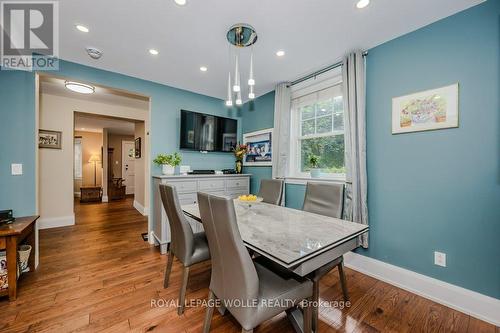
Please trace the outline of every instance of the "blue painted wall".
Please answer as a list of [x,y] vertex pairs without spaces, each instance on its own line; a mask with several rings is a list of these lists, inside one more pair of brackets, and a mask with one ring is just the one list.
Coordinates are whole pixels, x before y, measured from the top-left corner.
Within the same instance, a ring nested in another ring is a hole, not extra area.
[[[272,91],[252,101],[246,103],[241,107],[242,132],[245,133],[274,127],[273,126],[274,112],[274,103],[275,93]],[[260,180],[272,178],[272,168],[268,166],[264,166],[262,167],[244,167],[243,172],[252,174],[250,185],[250,189],[251,193],[258,193],[260,186]]]
[[[500,62],[499,50],[500,44],[499,25],[500,1],[489,1],[370,50],[367,59],[367,146],[370,228],[370,249],[361,252],[371,257],[495,297],[500,299],[500,184],[499,163],[500,121],[499,84]],[[391,135],[391,101],[392,97],[451,84],[459,82],[459,128],[397,135]],[[433,254],[435,250],[447,253],[447,269],[433,265]]]
[[[35,213],[35,155],[34,132],[35,125],[34,74],[20,71],[0,71],[0,113],[1,119],[0,126],[1,144],[0,157],[0,209],[14,208],[17,216]],[[180,109],[185,109],[228,117],[237,118],[237,109],[226,109],[222,100],[115,73],[60,60],[60,70],[51,74],[140,93],[151,97],[151,158],[162,152],[170,153],[178,150],[179,140]],[[183,164],[190,165],[194,168],[212,169],[234,168],[234,157],[229,153],[210,153],[202,155],[198,152],[182,151]],[[10,176],[10,163],[23,162],[25,172],[23,176]],[[160,169],[152,163],[152,175],[160,173]]]
[[[500,1],[490,1],[388,42],[370,50],[367,59],[367,156],[369,187],[368,201],[370,226],[370,248],[359,253],[500,299],[500,248],[498,238],[500,234],[500,55]],[[460,128],[398,135],[391,135],[391,101],[393,97],[456,83],[460,84],[459,100]],[[298,209],[302,207],[305,189],[302,185],[286,184],[286,206]],[[433,254],[435,250],[447,253],[447,268],[433,266]],[[274,100],[264,99],[255,112],[259,114],[273,108]],[[265,117],[267,123],[257,120],[258,127],[271,127],[273,120]],[[244,126],[252,128],[251,119],[245,118]]]
[[[13,209],[16,216],[34,215],[36,211],[35,191],[35,90],[34,77],[32,73],[19,71],[0,71],[0,200],[0,209]],[[23,176],[11,176],[11,163],[23,163]]]

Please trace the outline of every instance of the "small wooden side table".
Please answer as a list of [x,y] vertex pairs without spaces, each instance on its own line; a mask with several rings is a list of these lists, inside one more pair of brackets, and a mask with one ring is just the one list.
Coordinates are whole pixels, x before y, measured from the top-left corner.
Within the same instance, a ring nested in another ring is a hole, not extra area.
[[102,201],[102,188],[99,186],[85,186],[80,188],[80,202],[97,202]]
[[0,289],[0,296],[4,296],[8,295],[11,302],[17,298],[17,282],[18,246],[23,243],[31,245],[32,249],[28,262],[28,267],[32,273],[35,269],[35,259],[36,254],[35,233],[35,223],[39,216],[31,216],[27,217],[17,217],[15,221],[12,224],[0,225],[0,250],[6,250],[8,282],[8,289]]

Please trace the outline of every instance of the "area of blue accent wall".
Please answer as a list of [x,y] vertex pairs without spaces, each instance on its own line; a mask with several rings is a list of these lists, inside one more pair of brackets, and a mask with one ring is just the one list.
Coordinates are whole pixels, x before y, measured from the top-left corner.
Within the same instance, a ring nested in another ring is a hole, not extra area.
[[[370,227],[370,247],[362,254],[495,297],[500,298],[500,191],[499,157],[500,147],[500,85],[499,80],[500,66],[499,1],[488,1],[483,4],[457,14],[370,50],[367,59],[367,129],[368,199]],[[391,98],[459,82],[459,128],[397,135],[391,135]],[[447,268],[433,265],[433,251],[445,252],[447,256]]]
[[[500,248],[498,240],[500,233],[500,103],[500,2],[491,0],[369,50],[367,61],[367,134],[368,199],[370,228],[370,246],[368,250],[359,249],[358,253],[500,299]],[[394,97],[456,83],[460,85],[459,100],[460,128],[396,135],[391,134],[391,102]],[[302,207],[305,190],[304,185],[286,184],[286,206],[298,209]],[[433,265],[433,251],[441,251],[447,253],[447,268]],[[274,99],[258,100],[259,109],[271,110],[274,106]],[[272,119],[267,118],[265,125],[259,118],[255,120],[259,127],[272,126]],[[245,118],[244,127],[252,128],[252,118]]]
[[[15,208],[16,215],[34,214],[35,210],[35,155],[34,132],[35,125],[34,80],[34,73],[15,71],[0,71],[1,121],[1,133],[0,178],[0,209]],[[170,153],[178,150],[179,145],[180,109],[184,109],[234,118],[238,118],[238,109],[226,109],[222,100],[116,73],[65,61],[59,61],[59,71],[48,73],[54,75],[130,91],[151,97],[151,159],[159,153]],[[197,152],[182,151],[183,164],[191,165],[191,168],[208,169],[234,168],[234,157],[229,153],[215,153],[201,154]],[[10,176],[10,162],[23,161],[25,174],[21,176]],[[152,163],[151,175],[159,174],[161,169]],[[239,121],[239,132],[241,136],[241,121]]]
[[[35,191],[35,90],[34,77],[32,73],[23,71],[0,71],[0,200],[0,209],[13,209],[15,216],[35,215],[36,210]],[[21,163],[23,167],[23,175],[11,176],[11,163]]]
[[[244,104],[241,109],[241,113],[242,133],[246,133],[273,127],[274,111],[274,103],[275,93],[272,91],[253,100]],[[260,180],[272,178],[272,168],[268,166],[262,167],[244,167],[243,172],[252,174],[250,182],[250,189],[251,193],[258,193],[260,186]]]

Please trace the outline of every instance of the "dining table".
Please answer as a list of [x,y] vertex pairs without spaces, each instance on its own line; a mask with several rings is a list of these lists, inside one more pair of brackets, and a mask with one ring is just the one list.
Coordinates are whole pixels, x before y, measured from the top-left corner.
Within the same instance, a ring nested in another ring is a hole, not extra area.
[[[300,277],[310,277],[323,269],[340,258],[346,253],[359,246],[359,236],[369,231],[367,225],[286,207],[259,202],[245,202],[235,199],[234,204],[239,232],[246,247],[256,253],[287,269]],[[302,332],[303,313],[298,307],[286,313],[296,332]],[[181,207],[185,215],[202,224],[198,204],[181,205]],[[313,300],[314,307],[319,305],[319,279],[313,279],[317,292]],[[318,308],[313,311],[313,321],[317,323],[318,317]]]

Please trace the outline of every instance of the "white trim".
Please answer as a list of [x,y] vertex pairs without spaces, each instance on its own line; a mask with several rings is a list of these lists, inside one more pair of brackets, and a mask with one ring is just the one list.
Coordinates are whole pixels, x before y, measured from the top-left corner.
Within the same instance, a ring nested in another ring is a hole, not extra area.
[[497,326],[500,326],[500,300],[445,282],[402,268],[365,256],[350,252],[344,256],[346,266],[357,271],[411,292],[464,313]]
[[78,197],[77,198],[81,197],[81,192],[79,191],[75,191],[74,193],[74,197]]
[[38,221],[38,229],[46,229],[60,227],[75,225],[75,218],[74,213],[73,215],[60,217],[48,218],[40,218]]
[[345,184],[345,176],[343,177],[338,177],[322,178],[300,177],[285,177],[285,183],[288,184],[292,184],[305,185],[309,182],[322,183],[336,183]]
[[135,200],[133,202],[133,207],[138,211],[144,216],[148,216],[149,215],[148,208],[146,208],[140,204],[140,203]]
[[101,201],[104,202],[108,202],[109,200],[109,199],[107,195],[103,195]]

